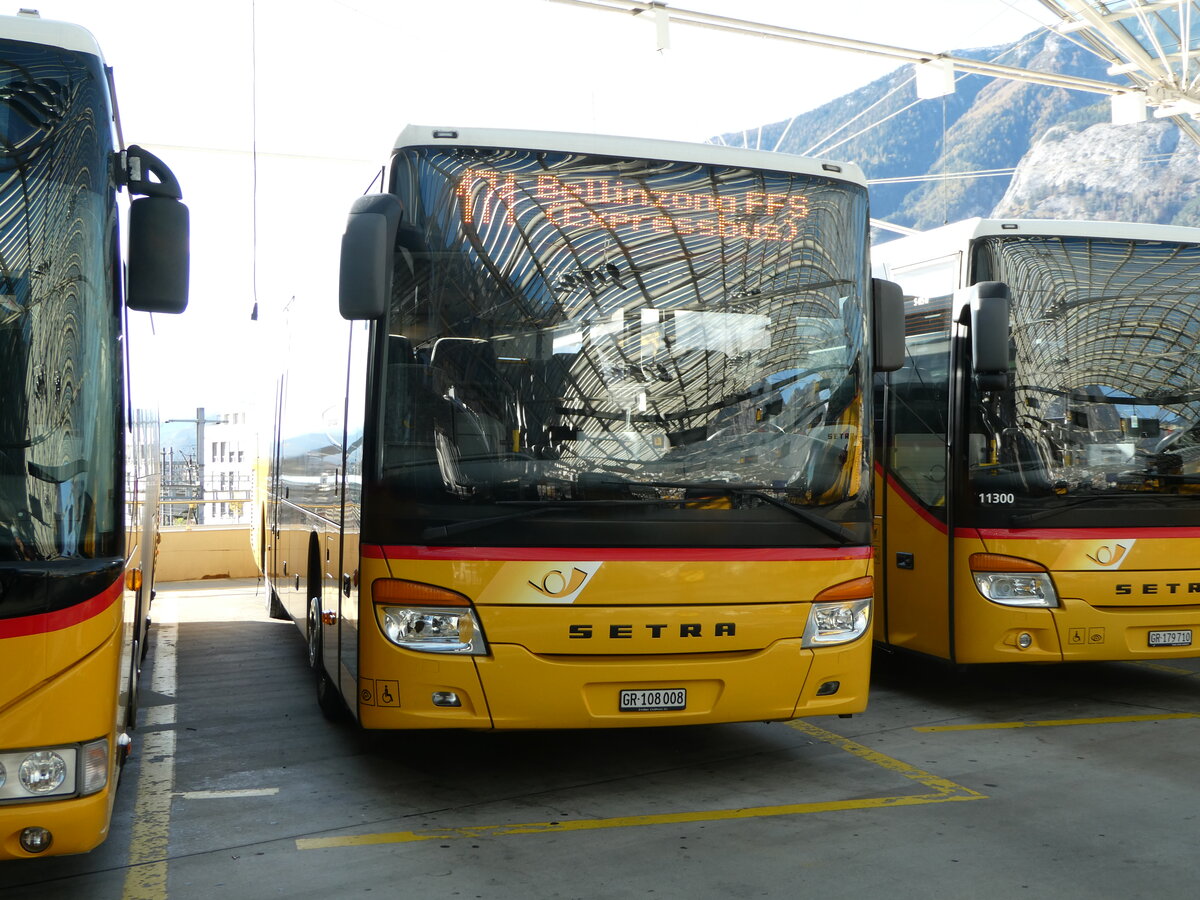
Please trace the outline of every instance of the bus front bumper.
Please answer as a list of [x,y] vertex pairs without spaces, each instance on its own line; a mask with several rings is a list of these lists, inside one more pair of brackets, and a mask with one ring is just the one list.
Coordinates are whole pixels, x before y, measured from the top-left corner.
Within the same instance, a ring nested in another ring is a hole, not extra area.
[[[844,645],[813,650],[801,648],[800,639],[781,640],[760,651],[630,657],[610,656],[535,655],[519,645],[494,644],[488,657],[428,659],[429,654],[404,653],[392,679],[369,680],[359,691],[359,720],[365,729],[477,728],[486,729],[611,728],[785,720],[805,716],[854,714],[867,708],[871,642],[865,637]],[[683,700],[683,709],[621,709],[622,692],[644,692],[641,698]],[[445,706],[451,696],[457,705]]]
[[[98,793],[85,797],[5,805],[0,805],[0,860],[19,859],[82,853],[92,850],[106,839],[108,831],[110,795],[111,785]],[[22,848],[21,835],[26,828],[40,828],[49,831],[52,838],[50,845],[42,852],[32,853]]]

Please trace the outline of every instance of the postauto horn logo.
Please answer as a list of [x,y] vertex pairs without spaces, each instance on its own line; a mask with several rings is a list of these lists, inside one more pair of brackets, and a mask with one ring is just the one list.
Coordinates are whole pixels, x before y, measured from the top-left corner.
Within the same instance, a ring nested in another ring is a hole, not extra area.
[[529,580],[528,584],[545,598],[562,603],[572,602],[599,568],[600,562],[572,564],[551,569]]

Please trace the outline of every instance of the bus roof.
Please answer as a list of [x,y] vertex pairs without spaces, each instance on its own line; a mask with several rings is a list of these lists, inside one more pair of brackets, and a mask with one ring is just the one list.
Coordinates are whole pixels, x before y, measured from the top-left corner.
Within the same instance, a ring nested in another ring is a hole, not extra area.
[[857,164],[805,157],[784,153],[718,145],[607,135],[483,128],[466,128],[407,125],[395,141],[394,152],[413,147],[448,146],[527,149],[663,160],[767,170],[818,176],[865,186],[865,177]]
[[877,263],[897,264],[901,262],[932,259],[965,249],[972,240],[996,235],[1009,236],[1019,235],[1111,238],[1200,244],[1200,228],[1142,223],[1104,221],[971,218],[915,234],[872,245],[872,260]]
[[71,23],[41,18],[37,12],[23,12],[15,16],[0,16],[0,39],[14,40],[56,47],[89,54],[95,56],[103,61],[103,55],[97,41],[87,29]]

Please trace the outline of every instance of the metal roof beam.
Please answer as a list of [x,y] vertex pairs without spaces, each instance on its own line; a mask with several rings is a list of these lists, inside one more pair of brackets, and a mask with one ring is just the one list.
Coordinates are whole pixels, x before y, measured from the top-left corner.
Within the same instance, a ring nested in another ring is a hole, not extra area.
[[1135,87],[958,57],[945,53],[907,48],[818,33],[668,6],[648,0],[550,0],[555,3],[603,11],[638,15],[652,11],[660,18],[664,10],[670,23],[760,38],[768,38],[895,59],[903,62],[924,63],[939,59],[952,61],[956,71],[997,77],[1112,96],[1139,89]]

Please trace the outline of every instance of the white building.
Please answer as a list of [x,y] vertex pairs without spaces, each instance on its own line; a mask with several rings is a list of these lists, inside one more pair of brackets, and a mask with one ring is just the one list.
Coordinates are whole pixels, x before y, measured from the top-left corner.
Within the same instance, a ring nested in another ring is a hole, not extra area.
[[203,454],[202,480],[204,503],[204,523],[209,524],[248,524],[251,520],[254,457],[256,450],[256,435],[245,412],[208,414],[200,433],[205,445],[197,450]]

